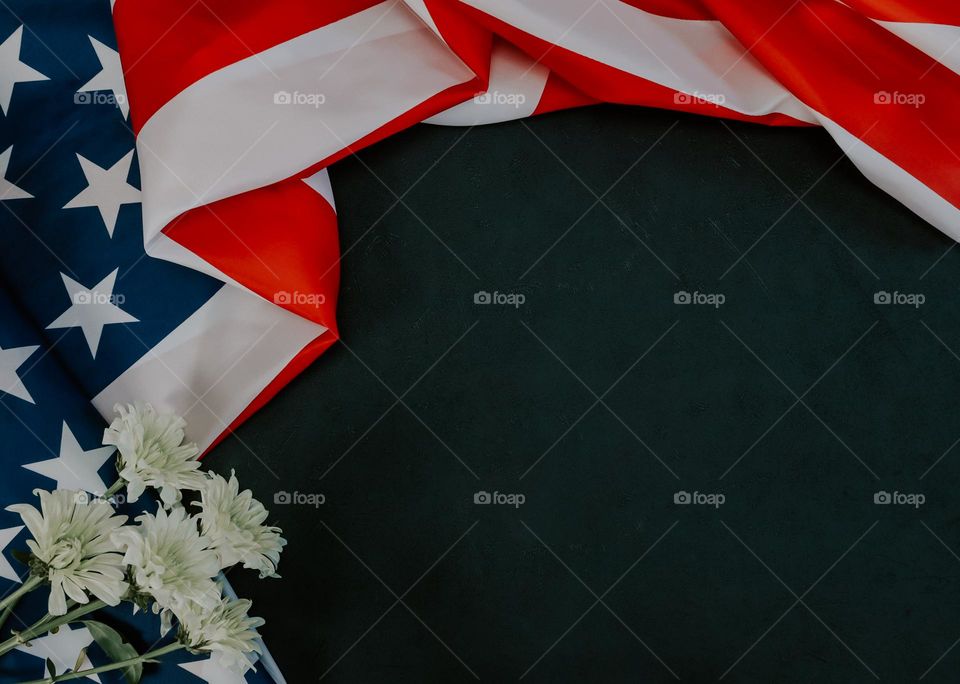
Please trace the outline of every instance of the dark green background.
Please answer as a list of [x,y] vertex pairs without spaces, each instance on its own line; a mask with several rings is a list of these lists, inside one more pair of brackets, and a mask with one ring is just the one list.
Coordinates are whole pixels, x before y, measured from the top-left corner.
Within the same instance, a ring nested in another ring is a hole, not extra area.
[[[208,457],[221,473],[231,469],[267,503],[289,541],[278,580],[262,581],[235,572],[236,587],[268,621],[264,633],[289,682],[458,682],[487,681],[578,682],[651,682],[690,681],[809,682],[915,682],[960,638],[960,453],[947,452],[959,437],[960,333],[957,306],[960,255],[949,240],[867,182],[821,130],[770,128],[632,108],[597,107],[471,130],[418,125],[332,168],[344,252],[339,317],[342,340]],[[526,495],[522,508],[473,505],[476,489]],[[960,647],[944,657],[922,681],[955,682],[960,671]],[[521,308],[474,305],[476,290],[523,293]],[[674,505],[677,490],[723,493],[722,508]],[[725,294],[721,308],[674,305],[677,290]],[[922,507],[874,505],[877,490],[926,494]],[[325,494],[324,506],[271,505],[276,491]],[[877,290],[924,294],[921,307],[875,305]]]

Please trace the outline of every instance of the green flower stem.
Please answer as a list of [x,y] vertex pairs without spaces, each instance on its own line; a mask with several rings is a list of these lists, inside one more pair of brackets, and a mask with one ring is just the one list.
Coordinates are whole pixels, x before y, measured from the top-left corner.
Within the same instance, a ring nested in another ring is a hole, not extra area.
[[86,604],[80,605],[62,616],[55,616],[47,615],[26,629],[10,638],[0,644],[0,655],[5,654],[17,646],[29,641],[58,627],[73,621],[85,615],[100,609],[108,605],[103,601],[98,599]]
[[2,614],[0,614],[0,630],[3,626],[19,600],[18,596],[17,598],[10,602],[3,610]]
[[18,589],[5,597],[0,602],[0,610],[4,610],[8,607],[16,603],[22,596],[36,588],[43,582],[43,578],[31,575]]
[[149,660],[156,659],[185,647],[182,643],[174,642],[163,647],[138,656],[106,665],[84,670],[71,672],[52,678],[48,678],[27,682],[23,684],[49,684],[81,678],[100,673],[128,667]]
[[104,493],[102,497],[104,499],[108,499],[115,494],[126,485],[126,481],[122,478],[118,478]]

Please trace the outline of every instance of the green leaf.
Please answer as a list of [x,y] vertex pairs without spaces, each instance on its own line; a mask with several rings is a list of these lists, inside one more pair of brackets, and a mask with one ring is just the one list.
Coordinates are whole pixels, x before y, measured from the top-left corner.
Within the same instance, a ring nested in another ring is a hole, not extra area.
[[32,556],[30,552],[18,549],[15,549],[10,552],[14,559],[21,563],[21,564],[29,566],[32,558]]
[[51,679],[54,680],[56,679],[56,668],[54,662],[50,658],[46,658],[46,666]]
[[87,648],[85,647],[80,650],[73,669],[74,672],[81,670],[83,666],[87,656]]
[[[98,621],[87,620],[82,621],[95,641],[113,662],[119,662],[139,656],[135,648],[126,641],[121,634],[112,628]],[[123,675],[128,684],[138,684],[142,676],[142,663],[138,662],[123,669]]]

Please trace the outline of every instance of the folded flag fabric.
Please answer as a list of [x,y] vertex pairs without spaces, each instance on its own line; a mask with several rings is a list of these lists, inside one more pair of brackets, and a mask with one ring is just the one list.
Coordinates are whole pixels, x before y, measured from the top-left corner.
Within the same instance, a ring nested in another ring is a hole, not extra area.
[[[102,408],[149,381],[171,410],[197,410],[207,438],[214,439],[224,425],[210,414],[241,420],[334,341],[339,256],[334,198],[326,168],[336,160],[418,122],[451,125],[490,123],[600,102],[643,105],[779,126],[821,126],[870,181],[951,237],[960,238],[960,129],[952,125],[960,100],[960,7],[938,0],[889,3],[878,0],[772,0],[760,3],[737,0],[337,0],[321,3],[304,0],[116,0],[114,19],[142,178],[143,243],[146,253],[209,275],[226,284],[211,305],[203,340],[183,334],[161,348],[163,356],[200,395],[212,379],[200,373],[215,339],[239,340],[215,360],[240,391],[211,393],[207,412],[160,363],[143,362],[128,370],[94,400]],[[246,323],[254,309],[261,325],[252,330]]]
[[[97,434],[115,403],[140,399],[187,418],[191,438],[208,450],[335,341],[339,258],[335,201],[326,168],[337,160],[418,122],[461,126],[501,121],[601,102],[642,105],[775,126],[821,126],[870,181],[955,240],[960,237],[960,131],[954,123],[960,104],[960,6],[940,0],[765,0],[327,0],[6,0],[0,13],[0,272],[4,287],[0,303],[0,421],[12,474],[1,491],[5,502],[24,499],[32,486],[104,487],[106,455]],[[221,681],[181,665],[155,675],[157,682],[187,675]],[[20,532],[10,520],[0,537],[8,550]],[[17,583],[15,569],[0,557],[2,581]],[[33,654],[24,654],[26,669],[43,665]]]

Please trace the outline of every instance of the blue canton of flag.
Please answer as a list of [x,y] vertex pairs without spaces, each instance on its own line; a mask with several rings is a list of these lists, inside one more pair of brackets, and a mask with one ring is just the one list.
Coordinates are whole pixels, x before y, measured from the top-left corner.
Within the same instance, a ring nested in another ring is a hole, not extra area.
[[[31,490],[63,488],[102,492],[115,480],[114,449],[100,445],[105,422],[89,401],[212,297],[223,284],[199,273],[146,256],[143,248],[138,167],[119,58],[117,54],[109,0],[5,0],[0,11],[0,283],[0,432],[5,471],[0,481],[0,508],[19,502],[37,503]],[[110,662],[82,623],[72,623],[0,658],[0,682],[15,682],[42,678],[49,658],[60,674],[76,667],[80,650],[87,648],[81,670]],[[228,684],[271,681],[262,664],[244,677],[221,670],[207,658],[179,651],[169,660],[145,668],[143,682]],[[26,532],[17,515],[0,509],[0,594],[7,595],[21,584],[28,570],[10,555],[14,549],[25,549]],[[139,653],[159,642],[159,618],[150,614],[132,615],[130,604],[121,604],[104,619],[128,635]],[[4,629],[21,630],[46,612],[46,592],[41,588],[20,601]],[[123,676],[114,671],[88,677],[94,681],[121,682]]]

